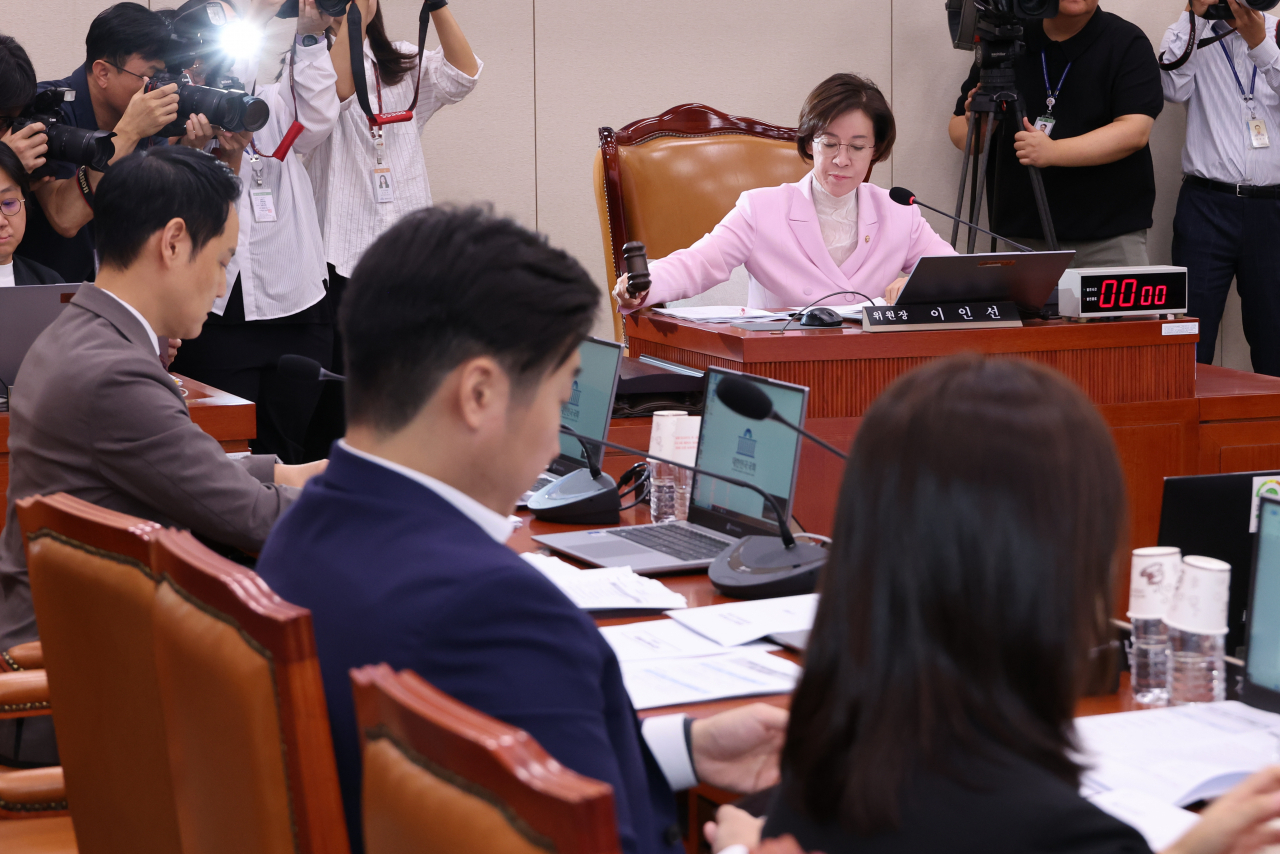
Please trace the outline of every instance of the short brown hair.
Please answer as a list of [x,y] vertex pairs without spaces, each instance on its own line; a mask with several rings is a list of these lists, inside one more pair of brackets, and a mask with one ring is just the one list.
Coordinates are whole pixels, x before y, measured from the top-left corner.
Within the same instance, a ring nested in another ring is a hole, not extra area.
[[872,164],[886,160],[890,155],[896,139],[896,124],[891,108],[881,90],[870,80],[848,73],[837,73],[820,83],[807,97],[801,110],[797,130],[797,146],[801,157],[808,162],[814,161],[809,148],[813,140],[841,115],[854,110],[861,110],[872,120],[875,138],[875,154]]

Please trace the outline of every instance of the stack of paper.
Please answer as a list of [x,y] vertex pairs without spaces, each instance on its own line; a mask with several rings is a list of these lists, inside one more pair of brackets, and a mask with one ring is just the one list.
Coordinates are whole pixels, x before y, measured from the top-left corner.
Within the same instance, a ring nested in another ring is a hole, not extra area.
[[1088,798],[1094,805],[1137,830],[1143,835],[1152,851],[1163,851],[1183,836],[1200,819],[1197,814],[1165,803],[1150,794],[1130,789],[1117,789],[1096,794]]
[[699,634],[726,647],[736,646],[761,639],[772,633],[804,630],[812,627],[818,600],[817,593],[787,597],[730,603],[691,609],[671,614],[671,618]]
[[[831,309],[847,320],[861,320],[864,308],[868,306],[883,306],[888,305],[887,301],[881,297],[877,297],[870,301],[849,305],[829,305],[824,307]],[[799,312],[802,308],[797,308],[792,310]]]
[[780,313],[741,306],[694,306],[681,308],[655,308],[654,313],[688,321],[706,323],[727,323],[746,319],[763,320],[774,318],[786,319],[788,312]]
[[679,704],[695,703],[728,698],[785,693],[792,691],[800,675],[800,668],[791,662],[767,652],[752,649],[701,657],[661,659],[623,663],[622,670],[624,681],[635,709],[641,710]]
[[[732,649],[702,636],[671,619],[662,619],[604,627],[599,630],[613,649],[620,662],[645,661],[657,659],[683,658],[722,654]],[[740,648],[762,649],[766,651],[780,649],[778,645],[765,642],[757,642]]]
[[598,569],[579,569],[553,556],[526,552],[522,557],[556,585],[576,605],[585,611],[646,610],[662,611],[687,608],[687,601],[684,596],[669,589],[657,580],[637,575],[628,566]]

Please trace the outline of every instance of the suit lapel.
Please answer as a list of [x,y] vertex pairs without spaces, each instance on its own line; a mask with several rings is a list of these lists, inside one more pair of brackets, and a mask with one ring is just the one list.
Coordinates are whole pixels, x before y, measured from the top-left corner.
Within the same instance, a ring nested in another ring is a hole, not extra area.
[[832,282],[843,288],[847,282],[846,278],[836,266],[824,242],[814,204],[810,195],[812,191],[809,182],[812,176],[807,176],[794,185],[788,217],[791,229],[800,245],[813,264]]
[[[71,304],[98,315],[113,325],[120,334],[151,357],[159,369],[169,378],[168,373],[157,357],[150,338],[139,320],[114,297],[89,282],[82,285],[71,300]],[[176,383],[171,381],[164,383],[186,406],[186,401]]]
[[862,193],[862,187],[858,187],[858,220],[859,240],[852,254],[845,261],[839,270],[846,283],[853,278],[870,254],[870,245],[874,243],[878,228],[878,217],[876,209],[871,205],[867,193]]

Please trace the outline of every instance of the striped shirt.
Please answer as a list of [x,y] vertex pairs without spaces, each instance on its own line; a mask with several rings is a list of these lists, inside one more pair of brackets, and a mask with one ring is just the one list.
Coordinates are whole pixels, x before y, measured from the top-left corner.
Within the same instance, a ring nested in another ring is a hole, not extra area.
[[[350,276],[362,253],[380,236],[407,213],[433,204],[419,136],[428,120],[441,107],[458,102],[473,90],[479,77],[468,77],[445,60],[442,48],[424,54],[421,66],[421,90],[413,121],[384,127],[383,165],[391,169],[390,180],[393,201],[378,203],[374,171],[378,157],[367,120],[354,95],[341,103],[341,115],[331,136],[310,155],[307,166],[311,177],[324,238],[325,257],[341,276]],[[382,85],[382,113],[408,109],[413,98],[415,74],[409,73],[395,86]],[[370,107],[379,111],[373,52],[366,39],[364,59]],[[416,44],[395,42],[396,49],[416,55]]]
[[[1163,90],[1166,101],[1187,104],[1187,133],[1181,161],[1184,173],[1225,183],[1263,186],[1280,185],[1280,48],[1275,39],[1277,18],[1265,15],[1267,38],[1255,49],[1250,51],[1243,37],[1234,33],[1219,43],[1195,50],[1186,64],[1176,71],[1161,71]],[[1189,36],[1188,17],[1185,13],[1165,32],[1160,59],[1166,63],[1181,56]],[[1255,66],[1258,70],[1252,112],[1266,124],[1272,147],[1256,149],[1251,146],[1248,122],[1252,113],[1242,94],[1251,90]],[[1197,18],[1196,40],[1210,36],[1212,22]],[[1222,46],[1229,51],[1235,66],[1234,74]],[[1226,24],[1217,23],[1220,32]]]
[[[327,271],[311,182],[299,158],[312,150],[331,133],[339,111],[334,70],[324,41],[316,45],[296,48],[293,89],[296,93],[296,111],[287,68],[279,81],[255,89],[257,59],[242,62],[232,71],[248,75],[241,78],[248,90],[267,102],[271,111],[267,125],[253,134],[253,144],[260,156],[255,163],[246,150],[239,173],[244,187],[236,206],[239,218],[239,243],[227,271],[227,294],[215,301],[213,312],[222,316],[237,275],[240,279],[245,316],[248,321],[274,319],[293,315],[320,302],[325,296]],[[270,190],[276,221],[257,222],[254,215],[252,192]],[[282,162],[270,157],[296,119],[305,127]]]

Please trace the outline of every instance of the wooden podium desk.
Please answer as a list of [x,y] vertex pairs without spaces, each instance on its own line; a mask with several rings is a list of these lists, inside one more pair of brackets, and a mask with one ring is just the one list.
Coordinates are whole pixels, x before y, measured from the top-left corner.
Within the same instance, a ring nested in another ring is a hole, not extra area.
[[[249,451],[249,439],[256,437],[256,416],[254,403],[184,377],[179,377],[186,392],[185,398],[193,421],[217,440],[227,452]],[[7,493],[9,474],[8,438],[9,434],[9,412],[2,412],[0,416],[0,494]],[[0,515],[0,530],[5,520]]]

